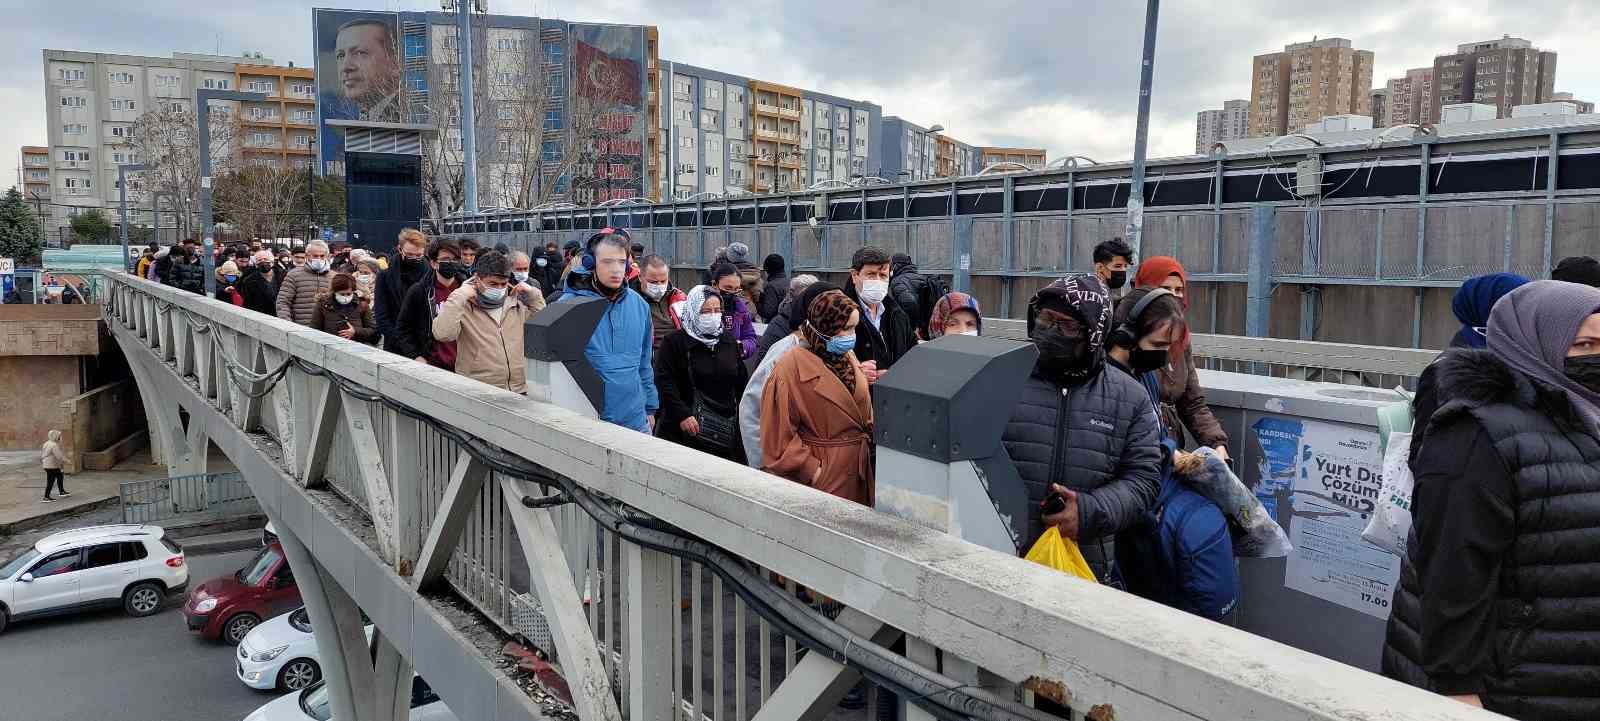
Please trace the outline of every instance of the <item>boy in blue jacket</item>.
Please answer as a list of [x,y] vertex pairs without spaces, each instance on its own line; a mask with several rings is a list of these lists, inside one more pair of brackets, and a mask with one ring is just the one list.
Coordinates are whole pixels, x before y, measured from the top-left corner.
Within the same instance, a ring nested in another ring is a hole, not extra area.
[[645,433],[653,433],[656,412],[659,406],[652,361],[652,326],[648,304],[640,295],[626,286],[630,265],[631,240],[624,229],[605,228],[589,238],[584,256],[567,277],[567,287],[558,302],[575,302],[583,298],[603,298],[609,303],[585,349],[585,357],[603,381],[604,401],[600,414],[602,420]]
[[[1169,430],[1162,423],[1160,432],[1165,450],[1160,491],[1144,523],[1118,536],[1117,554],[1129,592],[1213,620],[1222,620],[1235,608],[1238,594],[1238,581],[1230,528],[1220,508],[1184,483],[1174,471],[1174,459],[1179,455]],[[1142,382],[1150,398],[1150,411],[1161,423],[1159,381],[1154,371],[1166,364],[1168,349],[1188,332],[1181,305],[1168,290],[1142,289],[1130,293],[1117,306],[1107,344],[1107,361]]]

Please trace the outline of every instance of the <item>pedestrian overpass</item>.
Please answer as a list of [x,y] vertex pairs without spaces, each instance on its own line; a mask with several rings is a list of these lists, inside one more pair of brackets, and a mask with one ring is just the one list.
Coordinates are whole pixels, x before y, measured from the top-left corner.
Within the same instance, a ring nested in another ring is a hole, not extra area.
[[[1078,717],[1133,720],[1469,720],[1495,716],[1239,629],[1202,620],[699,452],[607,424],[563,407],[549,375],[530,374],[530,397],[518,396],[337,337],[127,275],[113,275],[103,296],[108,324],[139,384],[156,453],[174,475],[203,471],[208,441],[231,459],[277,527],[312,619],[337,720],[405,719],[412,672],[423,675],[457,716],[467,721],[534,719],[823,719],[862,674],[909,702],[908,719],[1047,719],[1029,706],[1038,697],[1064,702]],[[533,684],[501,653],[506,641],[520,637],[549,653],[569,688],[570,708]],[[837,602],[838,613],[821,614],[796,599],[796,585]],[[378,629],[370,647],[362,632],[362,612]],[[904,655],[889,649],[903,637]]]

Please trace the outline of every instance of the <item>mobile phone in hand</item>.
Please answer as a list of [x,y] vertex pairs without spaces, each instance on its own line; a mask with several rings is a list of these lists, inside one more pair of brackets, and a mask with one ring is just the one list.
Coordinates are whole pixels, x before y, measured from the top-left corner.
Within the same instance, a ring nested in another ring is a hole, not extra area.
[[1045,500],[1040,503],[1041,516],[1047,516],[1059,513],[1065,510],[1066,506],[1066,499],[1059,494],[1051,493]]

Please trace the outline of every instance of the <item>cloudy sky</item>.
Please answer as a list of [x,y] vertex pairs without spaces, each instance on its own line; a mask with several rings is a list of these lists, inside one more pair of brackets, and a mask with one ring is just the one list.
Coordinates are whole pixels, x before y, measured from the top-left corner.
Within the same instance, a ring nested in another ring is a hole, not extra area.
[[[663,58],[878,103],[885,112],[923,124],[941,123],[955,137],[975,144],[1043,146],[1055,157],[1072,153],[1107,161],[1131,156],[1144,4],[1135,0],[904,0],[885,1],[789,0],[489,0],[492,12],[658,25]],[[1249,94],[1251,56],[1314,37],[1340,36],[1376,53],[1375,85],[1462,43],[1512,34],[1559,53],[1557,88],[1600,102],[1600,17],[1592,1],[1520,0],[1349,0],[1339,3],[1291,3],[1268,0],[1169,0],[1163,4],[1155,71],[1150,153],[1157,156],[1192,152],[1195,112]],[[253,0],[247,3],[188,0],[0,0],[9,20],[0,31],[0,53],[10,53],[0,85],[0,144],[16,166],[18,145],[44,143],[42,47],[165,56],[174,51],[235,54],[247,49],[302,65],[311,63],[310,8],[317,5],[386,10],[439,8],[432,0]]]

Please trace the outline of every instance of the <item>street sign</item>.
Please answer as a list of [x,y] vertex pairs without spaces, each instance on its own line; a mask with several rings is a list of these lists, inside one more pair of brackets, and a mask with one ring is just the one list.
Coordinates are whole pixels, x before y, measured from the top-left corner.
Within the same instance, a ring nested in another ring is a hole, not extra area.
[[15,273],[15,266],[14,259],[10,258],[0,258],[0,275],[10,275]]

